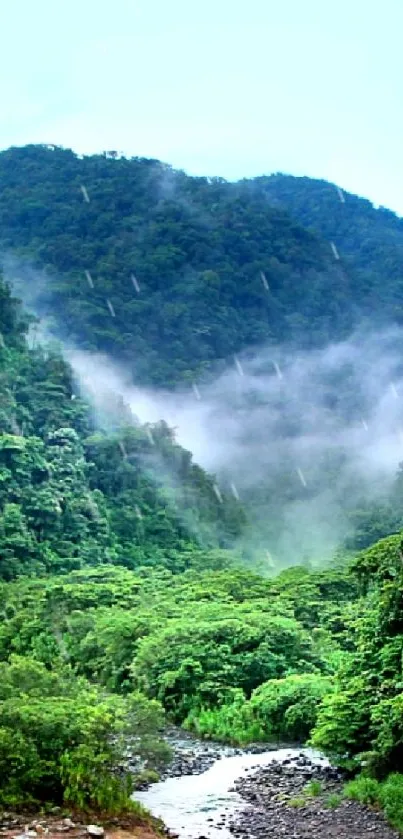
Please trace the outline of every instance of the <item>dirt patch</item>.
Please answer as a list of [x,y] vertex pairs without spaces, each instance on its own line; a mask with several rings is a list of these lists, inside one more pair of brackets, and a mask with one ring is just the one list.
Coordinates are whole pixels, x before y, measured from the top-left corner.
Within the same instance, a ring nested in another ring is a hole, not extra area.
[[[164,828],[156,823],[155,826],[147,823],[139,823],[130,817],[119,819],[99,820],[93,817],[84,821],[73,816],[62,818],[54,816],[4,813],[0,818],[0,839],[62,839],[63,835],[67,839],[97,839],[96,833],[100,839],[159,839],[163,836],[169,836]],[[91,824],[99,830],[93,831],[88,829]]]

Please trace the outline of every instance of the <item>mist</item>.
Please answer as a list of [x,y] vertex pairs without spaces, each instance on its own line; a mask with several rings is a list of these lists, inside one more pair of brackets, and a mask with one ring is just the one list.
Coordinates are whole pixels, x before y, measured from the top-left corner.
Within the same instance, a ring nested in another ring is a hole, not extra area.
[[[355,331],[348,340],[308,352],[282,347],[265,347],[230,358],[224,372],[208,383],[194,382],[192,387],[173,392],[135,386],[133,374],[104,355],[82,351],[66,342],[59,318],[53,319],[37,305],[46,292],[48,277],[12,257],[2,258],[6,276],[18,296],[42,319],[36,327],[36,340],[45,341],[57,337],[76,375],[78,388],[92,403],[96,421],[103,425],[117,399],[123,400],[138,421],[152,424],[163,420],[175,430],[176,441],[193,454],[194,461],[215,475],[219,489],[235,495],[245,506],[250,524],[240,546],[245,555],[266,556],[268,564],[276,567],[306,561],[317,563],[329,559],[353,532],[351,510],[386,501],[403,457],[403,330],[397,328],[381,331],[366,327]],[[155,479],[161,484],[172,482],[155,459]]]
[[141,423],[155,423],[162,419],[174,428],[177,441],[193,453],[194,460],[217,477],[218,485],[240,498],[246,504],[250,523],[244,547],[267,556],[277,566],[309,560],[315,564],[331,557],[351,532],[350,510],[362,504],[381,502],[387,497],[403,456],[403,374],[400,349],[403,345],[403,333],[396,329],[381,333],[357,332],[347,341],[314,351],[297,353],[278,348],[264,348],[252,355],[234,357],[233,365],[208,385],[195,383],[192,389],[170,392],[136,387],[126,372],[107,357],[69,349],[67,355],[83,391],[99,413],[107,414],[111,393],[120,395]]

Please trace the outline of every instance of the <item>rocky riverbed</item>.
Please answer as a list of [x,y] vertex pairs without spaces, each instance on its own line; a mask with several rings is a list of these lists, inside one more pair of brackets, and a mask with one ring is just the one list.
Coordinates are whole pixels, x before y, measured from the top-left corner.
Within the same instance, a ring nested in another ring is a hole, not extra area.
[[235,748],[223,746],[212,742],[199,740],[187,732],[173,728],[168,730],[165,739],[171,747],[173,751],[173,758],[170,764],[161,772],[161,781],[170,778],[178,778],[184,776],[195,775],[199,775],[203,773],[208,769],[218,760],[227,755],[239,754],[240,750]]
[[[290,839],[375,839],[398,839],[399,833],[390,828],[381,814],[354,801],[343,799],[342,795],[343,779],[336,770],[328,766],[319,766],[311,762],[304,754],[283,761],[275,761],[236,781],[235,788],[245,802],[247,806],[226,824],[236,839],[266,839],[270,837],[286,837]],[[221,822],[223,827],[226,823],[225,817]]]
[[387,824],[381,813],[343,797],[344,778],[325,760],[306,749],[286,748],[269,750],[267,746],[257,746],[254,750],[226,749],[218,744],[204,744],[185,736],[182,740],[176,733],[173,744],[177,753],[166,779],[152,786],[139,796],[142,803],[165,822],[173,836],[184,839],[312,839],[398,839],[399,834]]
[[225,757],[240,756],[246,753],[259,755],[271,749],[276,750],[279,746],[266,744],[253,744],[248,746],[247,750],[208,741],[199,740],[193,735],[180,729],[172,728],[168,730],[165,738],[173,750],[173,758],[171,762],[162,772],[160,776],[161,780],[191,775],[200,775],[210,768],[215,762]]

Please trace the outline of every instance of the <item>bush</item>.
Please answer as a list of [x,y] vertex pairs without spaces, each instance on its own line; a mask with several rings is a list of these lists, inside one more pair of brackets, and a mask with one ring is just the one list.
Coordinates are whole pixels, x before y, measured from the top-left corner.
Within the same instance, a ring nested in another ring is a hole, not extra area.
[[201,737],[212,738],[225,742],[240,745],[244,745],[248,743],[261,741],[265,739],[264,731],[262,727],[254,717],[250,705],[245,699],[243,692],[239,690],[232,690],[232,703],[229,698],[226,703],[214,709],[209,708],[191,711],[186,719],[184,724],[185,728],[192,729]]
[[[33,801],[51,801],[60,804],[64,801],[81,809],[98,809],[111,812],[130,808],[131,780],[123,770],[125,750],[129,739],[140,759],[145,751],[149,760],[154,738],[163,717],[159,705],[137,694],[126,700],[118,696],[106,696],[66,667],[51,673],[42,663],[19,657],[12,657],[10,663],[0,663],[0,804],[18,806]],[[160,757],[157,739],[156,755]]]
[[0,727],[0,803],[11,807],[18,806],[23,798],[29,804],[32,796],[28,792],[35,783],[40,765],[40,759],[36,745],[25,737],[18,731],[14,731],[9,728]]
[[317,797],[321,794],[323,790],[321,782],[317,780],[313,780],[307,784],[304,789],[303,792],[307,795],[311,797]]
[[306,673],[290,675],[282,679],[268,680],[253,692],[250,703],[254,718],[260,723],[266,738],[274,738],[292,741],[305,741],[309,735],[316,721],[318,709],[321,700],[331,689],[331,683],[328,678],[317,674]]
[[130,809],[130,796],[133,790],[132,778],[126,774],[120,776],[113,774],[116,769],[111,753],[103,753],[88,745],[81,745],[76,749],[70,752],[65,750],[60,759],[60,775],[63,787],[63,798],[66,803],[81,810],[98,810],[111,815],[121,813]]
[[330,679],[317,674],[291,674],[283,679],[273,679],[265,682],[252,693],[251,699],[247,701],[242,690],[227,691],[226,702],[217,708],[194,709],[188,715],[185,722],[185,727],[195,730],[200,736],[211,737],[228,742],[244,745],[251,742],[277,740],[305,742],[315,722],[320,699],[331,689]]
[[341,803],[343,799],[342,795],[336,793],[332,793],[325,799],[324,804],[327,808],[332,809],[334,809],[338,807]]
[[392,773],[381,785],[380,798],[380,802],[387,818],[391,825],[403,833],[403,775],[398,773]]
[[346,797],[367,805],[374,805],[379,803],[381,786],[377,780],[363,775],[361,775],[356,778],[345,785],[344,790]]
[[399,831],[403,832],[403,775],[399,773],[392,773],[382,783],[373,778],[363,775],[359,776],[345,785],[344,792],[347,797],[367,805],[377,806],[383,809],[385,815],[389,823]]

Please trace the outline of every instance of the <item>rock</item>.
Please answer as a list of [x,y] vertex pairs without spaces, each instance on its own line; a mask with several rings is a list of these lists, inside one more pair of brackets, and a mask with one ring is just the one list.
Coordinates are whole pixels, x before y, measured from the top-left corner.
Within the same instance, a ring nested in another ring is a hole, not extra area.
[[89,825],[85,828],[89,836],[96,837],[103,837],[105,832],[103,827],[101,826],[93,825]]
[[63,819],[63,825],[70,829],[74,829],[76,825],[75,824],[69,817]]

